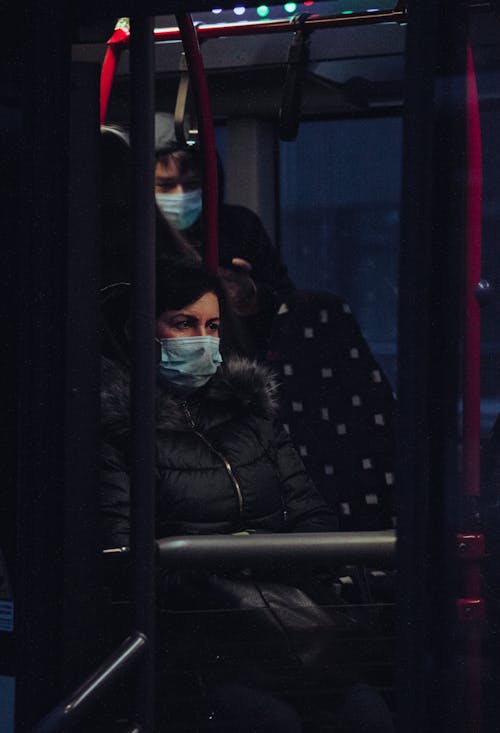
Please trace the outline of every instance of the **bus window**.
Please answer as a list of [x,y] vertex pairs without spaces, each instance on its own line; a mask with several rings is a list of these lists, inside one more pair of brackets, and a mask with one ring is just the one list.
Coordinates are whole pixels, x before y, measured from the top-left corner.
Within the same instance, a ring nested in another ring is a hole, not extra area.
[[397,284],[401,147],[401,119],[394,117],[302,122],[296,144],[284,143],[280,144],[280,230],[282,251],[292,276],[298,287],[328,290],[339,295],[348,302],[358,320],[364,334],[394,387],[396,382]]

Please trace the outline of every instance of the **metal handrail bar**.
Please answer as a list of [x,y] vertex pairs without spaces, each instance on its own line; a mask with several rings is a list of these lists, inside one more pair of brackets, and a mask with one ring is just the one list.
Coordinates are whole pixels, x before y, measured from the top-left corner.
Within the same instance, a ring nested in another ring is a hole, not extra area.
[[[296,30],[296,26],[287,19],[278,20],[219,24],[201,24],[196,27],[200,39],[254,35],[263,35],[288,32]],[[310,31],[327,29],[335,27],[349,27],[363,25],[371,25],[386,22],[404,22],[406,18],[406,12],[402,10],[392,10],[360,13],[350,15],[310,16],[304,20],[304,24]],[[155,42],[173,41],[179,39],[179,31],[174,27],[155,29]]]
[[128,672],[132,669],[139,659],[143,656],[149,645],[147,637],[140,632],[136,632],[125,640],[115,651],[110,654],[82,684],[62,701],[35,726],[32,733],[57,733],[63,730],[68,730],[90,711],[106,691]]
[[180,536],[163,538],[157,541],[158,561],[161,566],[180,568],[209,567],[215,571],[233,568],[251,566],[279,567],[327,560],[338,565],[347,564],[366,564],[376,567],[391,567],[395,564],[396,534],[394,530],[383,531],[294,533],[269,533],[242,535],[214,535]]

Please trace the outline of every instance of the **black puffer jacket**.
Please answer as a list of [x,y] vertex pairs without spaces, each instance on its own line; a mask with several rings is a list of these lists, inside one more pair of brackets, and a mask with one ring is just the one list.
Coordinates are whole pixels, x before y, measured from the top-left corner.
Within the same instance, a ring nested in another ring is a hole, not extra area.
[[[337,529],[336,515],[326,505],[305,472],[303,464],[286,433],[276,420],[275,384],[269,370],[243,358],[233,358],[225,363],[209,383],[184,402],[167,389],[159,386],[157,398],[157,535],[231,533],[243,530],[268,531],[328,531]],[[103,442],[102,507],[105,546],[128,546],[129,534],[129,489],[128,460],[130,445],[129,422],[128,376],[110,361],[104,361],[102,399]]]

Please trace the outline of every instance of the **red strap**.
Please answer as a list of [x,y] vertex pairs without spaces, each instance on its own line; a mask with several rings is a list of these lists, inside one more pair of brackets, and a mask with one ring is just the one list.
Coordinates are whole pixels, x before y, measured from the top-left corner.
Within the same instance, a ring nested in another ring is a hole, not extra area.
[[117,65],[121,54],[122,49],[128,46],[130,35],[130,30],[129,23],[127,18],[120,18],[116,25],[113,34],[107,42],[107,48],[101,71],[100,84],[100,124],[106,123],[108,105]]

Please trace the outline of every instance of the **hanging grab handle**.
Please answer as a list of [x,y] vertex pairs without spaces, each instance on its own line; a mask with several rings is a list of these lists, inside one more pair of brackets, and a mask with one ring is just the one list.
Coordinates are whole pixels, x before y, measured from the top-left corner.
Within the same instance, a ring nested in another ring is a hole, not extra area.
[[185,53],[183,50],[180,57],[179,66],[180,75],[174,114],[174,125],[176,141],[181,145],[186,145],[187,141],[185,131],[185,122],[187,102],[189,93],[189,76]]
[[195,103],[202,162],[203,183],[202,188],[203,213],[204,249],[204,265],[213,272],[218,270],[218,202],[217,169],[213,123],[206,77],[196,31],[189,13],[178,13],[176,18],[184,48]]
[[293,141],[297,138],[300,117],[302,96],[302,86],[305,70],[309,61],[310,41],[310,31],[305,26],[309,14],[305,13],[293,17],[290,22],[297,27],[289,49],[286,75],[279,117],[279,136],[282,141]]
[[[179,144],[184,146],[190,143],[194,143],[198,134],[198,124],[193,108],[190,92],[190,78],[185,51],[183,50],[180,57],[179,64],[180,75],[175,107],[174,114],[174,127],[176,140]],[[201,48],[202,40],[198,37],[198,41]],[[186,124],[190,125],[186,131]]]

